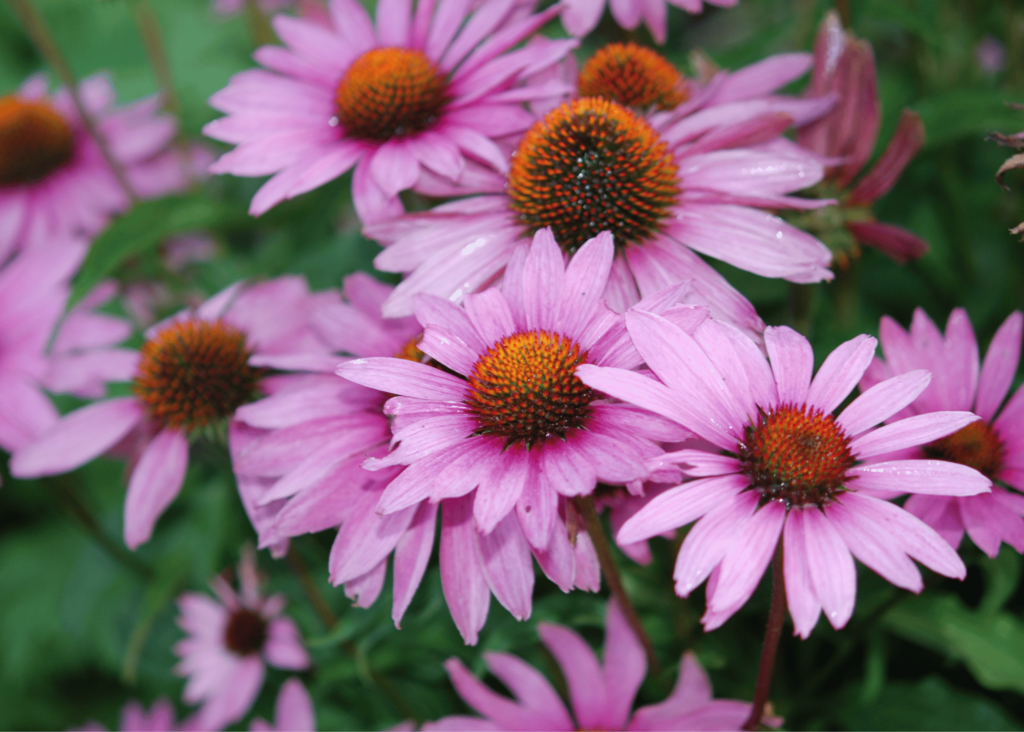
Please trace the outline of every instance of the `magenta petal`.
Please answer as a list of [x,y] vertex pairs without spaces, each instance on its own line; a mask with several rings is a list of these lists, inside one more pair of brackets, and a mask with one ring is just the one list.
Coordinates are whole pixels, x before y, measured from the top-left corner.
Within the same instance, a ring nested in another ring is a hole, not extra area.
[[463,401],[466,390],[465,382],[436,368],[423,364],[396,358],[364,358],[354,360],[340,365],[337,370],[338,375],[359,384],[390,393],[433,400]]
[[575,728],[561,698],[544,676],[536,669],[518,657],[509,654],[492,652],[483,654],[486,664],[491,671],[517,698],[522,708],[534,711],[538,717],[538,721],[543,720],[542,728],[553,730],[571,730]]
[[931,374],[927,371],[919,369],[898,375],[871,386],[846,407],[836,420],[837,424],[842,427],[848,436],[854,437],[875,426],[897,413],[913,402],[927,387],[931,380]]
[[765,344],[777,385],[780,403],[800,405],[807,401],[814,361],[813,352],[807,339],[789,327],[767,327],[764,334]]
[[386,575],[387,564],[386,560],[382,560],[378,565],[364,574],[344,584],[344,591],[346,596],[353,601],[353,607],[368,608],[374,604],[382,592]]
[[1020,311],[1015,311],[1003,323],[993,337],[982,365],[974,411],[984,420],[991,422],[1009,389],[1019,364],[1024,316]]
[[565,727],[551,725],[551,716],[540,710],[531,709],[495,692],[473,675],[462,663],[459,659],[453,657],[447,660],[444,665],[453,685],[460,696],[467,704],[479,713],[499,724],[503,729],[573,729],[572,725]]
[[905,108],[901,114],[895,133],[887,146],[874,165],[855,186],[848,196],[847,205],[854,206],[871,203],[887,193],[894,186],[903,170],[924,144],[925,130],[920,115]]
[[727,502],[723,502],[714,510],[708,513],[693,526],[687,535],[677,557],[673,574],[676,593],[682,597],[687,597],[700,583],[704,581],[719,564],[724,556],[738,541],[757,506],[758,498],[754,491],[738,494]]
[[873,247],[884,253],[898,263],[902,263],[918,259],[926,254],[930,248],[928,242],[905,228],[880,222],[870,221],[860,222],[852,221],[846,223],[846,227],[860,244]]
[[238,660],[215,694],[208,699],[199,713],[199,729],[220,729],[231,724],[240,719],[249,711],[256,699],[263,684],[265,673],[265,667],[260,657],[254,654]]
[[467,645],[476,645],[479,631],[485,623],[489,607],[491,593],[478,558],[477,534],[472,522],[472,507],[470,497],[463,497],[445,500],[443,505],[440,550],[440,560],[442,588],[453,619]]
[[741,474],[730,474],[693,481],[668,490],[653,499],[626,522],[616,536],[616,542],[627,544],[647,539],[684,526],[701,517],[733,495],[737,494],[750,484],[749,478]]
[[371,570],[391,553],[413,519],[418,507],[413,506],[381,516],[374,511],[380,495],[379,491],[363,490],[351,514],[339,531],[331,550],[329,562],[330,582],[336,586],[350,581]]
[[17,451],[11,458],[10,466],[11,474],[22,479],[63,473],[72,470],[101,455],[118,443],[143,418],[144,410],[140,402],[133,397],[123,397],[92,404],[65,416],[36,441]]
[[310,659],[302,641],[301,635],[296,624],[291,618],[278,617],[268,623],[268,635],[263,651],[264,656],[269,664],[278,668],[300,671],[309,667]]
[[1005,512],[1005,508],[996,503],[991,496],[980,496],[958,502],[962,521],[966,531],[975,545],[991,558],[995,558],[998,554],[1003,539],[999,514]]
[[315,711],[309,694],[305,687],[299,679],[293,677],[284,682],[278,695],[275,707],[275,725],[277,730],[292,730],[296,732],[312,732],[316,730]]
[[866,335],[862,335],[842,344],[830,353],[818,371],[811,384],[807,399],[808,403],[818,408],[825,414],[831,414],[854,389],[871,362],[877,345],[876,339]]
[[853,559],[848,548],[825,514],[816,508],[812,507],[803,510],[805,521],[805,544],[809,574],[815,594],[832,626],[837,629],[844,627],[852,615],[856,596],[856,573]]
[[438,505],[424,501],[419,506],[411,524],[396,546],[394,557],[393,574],[393,602],[392,617],[396,628],[400,628],[401,620],[422,580],[433,549]]
[[755,512],[752,518],[747,522],[743,532],[722,560],[720,580],[708,601],[708,611],[722,611],[746,602],[757,586],[773,556],[782,531],[786,516],[786,509],[779,501],[770,501]]
[[574,631],[566,627],[545,622],[540,622],[537,629],[538,635],[559,664],[569,688],[569,696],[577,724],[577,729],[599,729],[605,724],[604,713],[608,695],[604,673],[594,653],[584,639]]
[[605,724],[612,729],[622,729],[628,721],[636,695],[647,673],[647,662],[644,649],[616,601],[612,599],[607,604],[606,631],[603,665],[607,694],[605,702]]
[[808,564],[809,557],[806,542],[805,517],[811,510],[794,509],[787,518],[783,533],[784,571],[787,603],[794,628],[794,634],[806,639],[811,634],[821,614],[821,605],[812,586]]
[[180,491],[183,484],[188,463],[189,446],[184,432],[178,429],[164,428],[146,447],[132,472],[125,499],[124,516],[124,537],[126,545],[133,550],[150,539],[156,521]]
[[977,415],[967,412],[945,411],[916,415],[882,427],[862,435],[851,442],[850,449],[853,455],[859,459],[925,444],[955,432],[978,419]]
[[502,605],[518,620],[527,620],[531,615],[534,573],[530,548],[523,535],[515,515],[509,514],[488,534],[477,535],[481,565],[491,591]]
[[856,481],[849,484],[852,489],[866,488],[899,493],[918,493],[936,495],[970,496],[989,492],[992,484],[990,480],[973,468],[949,461],[916,459],[877,463],[855,467],[847,472],[851,478],[856,477]]
[[577,547],[573,547],[568,538],[568,533],[564,524],[556,517],[551,534],[544,549],[532,548],[534,556],[545,575],[564,592],[568,592],[573,589],[576,571],[576,549],[580,546],[577,540]]
[[412,188],[419,176],[419,164],[405,144],[392,140],[382,144],[370,160],[370,175],[387,198],[394,198],[400,191]]

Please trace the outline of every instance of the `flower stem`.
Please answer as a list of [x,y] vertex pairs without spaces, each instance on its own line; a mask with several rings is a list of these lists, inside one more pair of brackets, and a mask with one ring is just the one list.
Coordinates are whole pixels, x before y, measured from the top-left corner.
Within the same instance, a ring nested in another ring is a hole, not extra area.
[[743,726],[742,730],[756,730],[760,727],[771,685],[778,647],[785,617],[786,599],[783,564],[783,553],[781,540],[775,552],[772,564],[772,579],[773,583],[771,603],[758,671],[751,714]]
[[650,669],[655,676],[660,673],[661,667],[653,645],[642,623],[635,607],[624,588],[602,523],[596,511],[592,495],[574,497],[573,504],[583,520],[585,528],[594,545],[602,571],[613,597],[617,600],[631,626],[645,649]]
[[263,13],[258,4],[257,0],[246,0],[245,5],[245,12],[253,39],[254,45],[260,46],[273,43],[277,40],[271,24]]
[[20,20],[30,38],[42,57],[47,61],[70,94],[77,111],[88,133],[98,148],[102,156],[129,200],[134,203],[137,197],[127,178],[124,168],[112,153],[109,146],[100,133],[95,121],[85,106],[80,93],[77,80],[66,59],[60,50],[45,20],[32,4],[30,0],[10,0],[10,5]]
[[327,630],[331,631],[337,623],[337,619],[330,606],[310,576],[301,556],[292,542],[287,554],[287,560],[290,568],[299,581],[308,599]]
[[106,535],[96,519],[78,496],[76,490],[68,479],[62,476],[43,478],[42,482],[50,491],[63,510],[114,560],[146,581],[152,580],[153,571],[134,554],[115,540]]
[[160,29],[158,19],[152,7],[147,0],[135,0],[134,5],[135,17],[143,43],[161,93],[163,109],[172,114],[178,114],[180,106],[166,49]]

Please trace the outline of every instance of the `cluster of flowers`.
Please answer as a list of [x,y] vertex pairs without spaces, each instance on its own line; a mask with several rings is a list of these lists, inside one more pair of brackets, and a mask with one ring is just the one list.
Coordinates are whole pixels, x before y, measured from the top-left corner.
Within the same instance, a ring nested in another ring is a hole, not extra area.
[[[0,107],[0,405],[0,440],[15,478],[35,478],[68,472],[102,455],[122,456],[131,465],[124,510],[124,541],[133,550],[147,541],[185,480],[192,440],[226,433],[242,503],[263,548],[281,558],[296,535],[336,529],[329,577],[363,608],[377,601],[392,554],[393,620],[399,626],[431,560],[440,512],[439,563],[447,607],[466,644],[476,644],[493,596],[518,619],[530,618],[536,565],[564,591],[600,589],[602,571],[588,514],[607,507],[619,547],[637,562],[649,561],[648,539],[690,525],[674,570],[675,591],[684,598],[707,580],[705,629],[718,628],[746,603],[778,552],[795,633],[809,637],[822,612],[836,629],[849,622],[857,595],[854,557],[899,588],[922,591],[918,562],[950,578],[966,575],[957,550],[964,532],[991,557],[1003,541],[1024,552],[1024,397],[1018,392],[1000,411],[1019,363],[1022,317],[1011,314],[981,361],[967,314],[955,310],[944,334],[919,310],[908,333],[888,318],[881,321],[882,360],[866,334],[837,347],[813,375],[814,355],[806,338],[786,327],[766,327],[749,301],[699,255],[798,284],[824,281],[864,244],[902,260],[923,255],[928,246],[908,231],[874,220],[870,204],[888,191],[924,141],[920,119],[906,111],[889,146],[865,175],[881,120],[871,51],[828,16],[813,54],[782,54],[738,70],[687,77],[654,50],[632,43],[606,45],[577,68],[575,39],[535,35],[560,13],[569,32],[586,33],[599,18],[604,3],[564,1],[540,12],[524,1],[379,0],[375,22],[356,0],[335,0],[313,12],[272,18],[282,45],[262,46],[254,56],[264,68],[241,72],[209,102],[226,115],[206,126],[207,136],[236,146],[209,167],[212,173],[270,177],[251,201],[254,216],[352,170],[352,198],[367,235],[384,245],[375,266],[405,276],[394,289],[362,273],[347,278],[343,290],[312,293],[298,276],[236,285],[152,327],[138,350],[119,347],[131,326],[95,310],[115,294],[106,284],[61,318],[87,239],[130,202],[64,90],[49,98],[36,77]],[[489,654],[488,667],[518,698],[498,696],[453,659],[446,667],[460,695],[489,720],[448,718],[432,728],[736,728],[748,718],[750,704],[711,701],[708,680],[691,654],[684,657],[678,686],[666,702],[630,711],[647,666],[639,640],[614,602],[609,605],[604,668],[573,630],[544,624],[538,632],[566,673],[573,715],[539,673],[512,655]],[[219,601],[191,592],[179,600],[184,701],[203,706],[184,726],[214,730],[244,717],[262,687],[266,664],[302,671],[310,662],[281,597],[261,596],[253,556],[239,566],[240,593],[219,577],[212,584]],[[77,90],[137,196],[179,191],[192,176],[169,146],[176,128],[152,100],[112,112],[109,83],[96,77]],[[666,38],[666,0],[610,1],[612,16],[628,29],[645,22],[658,42]],[[299,681],[287,682],[279,698],[277,728],[312,726],[312,706]],[[160,701],[147,716],[135,705],[126,710],[126,728],[172,727],[171,709]],[[41,390],[97,400],[61,418]],[[405,213],[404,191],[443,201],[424,211]],[[802,98],[777,92],[810,71],[812,80]],[[112,382],[130,382],[130,395],[102,399]],[[700,0],[672,0],[671,4],[699,12]]]

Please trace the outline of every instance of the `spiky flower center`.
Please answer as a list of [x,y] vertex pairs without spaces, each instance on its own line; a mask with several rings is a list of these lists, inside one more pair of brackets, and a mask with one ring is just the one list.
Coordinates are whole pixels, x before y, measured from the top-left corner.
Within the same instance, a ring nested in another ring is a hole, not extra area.
[[74,153],[74,135],[71,128],[61,115],[45,102],[23,100],[13,96],[0,97],[0,186],[11,186],[33,183],[46,177],[70,161]]
[[850,440],[835,422],[833,416],[806,405],[784,405],[771,412],[761,412],[757,422],[748,426],[740,454],[744,472],[749,476],[753,488],[762,494],[762,502],[781,500],[788,506],[825,505],[844,489],[848,472],[855,462],[849,446]]
[[133,386],[135,394],[144,402],[151,418],[167,427],[191,429],[204,427],[232,415],[237,408],[251,399],[257,387],[261,371],[248,365],[249,354],[245,333],[220,321],[212,322],[194,319],[172,323],[143,345],[137,374]]
[[530,234],[549,225],[562,248],[570,254],[603,230],[610,230],[619,246],[646,241],[656,233],[680,194],[676,164],[668,148],[648,122],[613,101],[597,98],[584,98],[560,106],[530,128],[523,138],[512,161],[507,185],[512,207]]
[[387,47],[373,49],[363,54],[352,63],[338,84],[335,97],[337,117],[346,133],[352,137],[379,142],[422,132],[433,125],[449,100],[447,78],[421,50]]
[[578,87],[580,96],[607,98],[624,106],[647,110],[652,108],[664,111],[675,109],[689,97],[686,81],[673,64],[653,50],[631,42],[608,44],[596,52],[584,65],[580,73]]
[[962,464],[977,470],[990,479],[995,479],[1002,469],[1006,454],[1005,443],[986,420],[978,420],[952,434],[924,446],[923,451],[926,458],[948,461]]
[[224,643],[229,650],[241,656],[247,655],[261,651],[267,637],[267,622],[260,614],[252,610],[244,608],[238,608],[231,615],[225,628]]
[[529,448],[551,437],[564,438],[569,431],[585,427],[589,419],[594,392],[575,375],[576,367],[587,362],[587,352],[581,353],[579,344],[564,336],[540,330],[512,334],[494,344],[478,359],[469,378],[471,397],[466,401],[479,426],[475,434],[504,437],[507,445],[519,443]]
[[418,347],[423,338],[423,334],[419,333],[407,341],[399,350],[395,355],[396,358],[421,363],[425,363],[429,360],[425,353]]

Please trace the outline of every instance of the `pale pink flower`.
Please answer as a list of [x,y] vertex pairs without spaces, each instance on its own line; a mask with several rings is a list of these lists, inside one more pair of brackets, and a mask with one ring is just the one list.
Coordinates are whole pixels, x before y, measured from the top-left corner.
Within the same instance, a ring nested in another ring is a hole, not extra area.
[[[749,702],[713,699],[710,680],[692,651],[682,656],[679,678],[670,696],[662,702],[633,710],[634,699],[647,673],[647,660],[642,646],[616,603],[608,602],[603,664],[580,635],[568,627],[544,622],[538,624],[538,635],[558,664],[567,684],[572,712],[568,711],[558,693],[539,671],[516,656],[496,651],[483,654],[489,670],[510,690],[514,699],[498,693],[475,677],[456,657],[444,663],[453,685],[463,700],[483,717],[451,716],[423,726],[424,731],[501,730],[738,730],[750,713]],[[765,722],[776,728],[782,721],[772,717]]]
[[285,681],[280,690],[275,705],[275,717],[273,725],[258,717],[252,720],[249,727],[250,732],[316,732],[316,722],[315,711],[309,694],[305,687],[299,679],[293,677]]
[[809,636],[823,608],[832,626],[842,628],[853,613],[856,591],[854,556],[894,585],[919,593],[924,583],[911,557],[941,574],[962,579],[966,568],[955,551],[921,520],[884,498],[884,491],[970,496],[990,491],[990,480],[970,467],[937,460],[900,460],[858,465],[882,453],[928,443],[978,420],[967,411],[939,412],[912,417],[873,429],[918,397],[930,382],[929,372],[918,370],[884,381],[859,396],[835,418],[833,414],[861,378],[875,351],[876,340],[863,335],[841,345],[827,357],[812,382],[813,354],[807,339],[787,327],[767,327],[764,337],[769,360],[735,328],[707,319],[695,327],[682,327],[654,313],[631,311],[624,316],[633,342],[655,377],[586,363],[576,371],[588,386],[675,420],[710,443],[711,449],[682,448],[654,462],[680,464],[693,479],[660,495],[625,523],[618,535],[619,542],[631,543],[698,520],[683,541],[674,572],[676,593],[685,597],[708,578],[705,629],[718,628],[749,599],[781,541],[784,548],[786,597],[797,635]]
[[249,547],[244,549],[238,568],[238,593],[219,575],[210,582],[218,601],[205,594],[186,592],[177,599],[180,614],[176,620],[187,636],[175,645],[174,653],[181,658],[174,672],[187,678],[183,699],[187,704],[203,704],[196,717],[196,727],[204,729],[219,729],[240,720],[252,706],[263,685],[266,665],[298,672],[309,667],[310,661],[297,626],[291,618],[281,615],[287,601],[283,594],[268,596],[261,595],[255,552]]
[[189,435],[221,431],[238,406],[249,401],[259,389],[271,391],[290,377],[266,377],[266,368],[301,368],[328,355],[309,326],[309,317],[319,301],[332,295],[311,295],[303,278],[284,277],[251,286],[235,285],[210,299],[193,312],[185,312],[151,329],[141,350],[126,360],[121,352],[97,355],[99,370],[122,366],[118,380],[132,380],[133,395],[108,399],[82,408],[62,417],[38,438],[17,450],[10,460],[12,474],[23,479],[72,471],[126,441],[136,460],[132,468],[125,501],[124,541],[132,550],[148,540],[159,517],[179,493],[188,467]]
[[314,189],[354,168],[352,192],[356,212],[365,224],[402,213],[398,192],[416,187],[422,171],[428,170],[450,181],[460,180],[468,158],[504,171],[508,162],[493,138],[524,131],[534,120],[522,103],[550,94],[558,84],[533,87],[518,82],[556,62],[576,44],[572,39],[546,45],[543,55],[527,48],[510,51],[558,13],[558,7],[521,18],[514,2],[487,3],[470,15],[467,6],[403,0],[381,0],[374,25],[358,0],[330,0],[331,27],[282,15],[274,18],[274,28],[287,47],[267,46],[256,50],[255,58],[270,71],[252,70],[236,75],[225,89],[212,96],[211,105],[229,115],[206,126],[205,134],[239,146],[211,166],[211,172],[250,176],[274,175],[253,198],[249,212],[258,216],[281,201]]
[[[551,542],[544,552],[528,546],[516,521],[511,521],[490,535],[483,535],[473,527],[471,498],[451,498],[437,503],[424,500],[383,516],[376,511],[383,492],[401,470],[398,466],[372,472],[360,467],[366,456],[386,457],[391,426],[383,407],[388,395],[329,374],[311,374],[266,398],[240,408],[230,433],[233,462],[243,503],[264,547],[281,556],[290,537],[340,526],[329,560],[330,582],[344,585],[346,593],[360,607],[372,606],[383,588],[389,555],[394,554],[392,617],[397,627],[419,586],[432,553],[441,508],[440,555],[443,588],[453,619],[467,643],[473,644],[486,619],[491,593],[519,619],[530,615],[533,581],[531,552],[546,574],[565,592],[575,587],[594,590],[599,588],[597,561],[590,539],[581,532],[574,548],[568,539],[563,516],[557,516]],[[345,279],[344,302],[321,307],[313,321],[333,351],[364,358],[398,355],[421,363],[427,358],[417,347],[423,328],[415,318],[383,320],[379,310],[392,288],[363,273]]]
[[[43,75],[31,76],[15,94],[0,98],[0,262],[16,249],[33,247],[79,234],[90,235],[103,229],[112,215],[128,209],[129,201],[78,115],[68,91],[60,88],[50,96]],[[107,76],[90,76],[80,84],[79,93],[114,157],[120,162],[132,188],[141,198],[154,198],[185,187],[189,174],[169,145],[177,130],[173,117],[158,116],[159,100],[154,97],[120,108],[114,107],[114,92]]]
[[21,449],[53,427],[60,416],[43,391],[89,398],[104,396],[106,382],[128,378],[134,369],[135,353],[115,346],[131,334],[131,326],[127,321],[95,311],[114,296],[117,287],[105,282],[64,315],[70,292],[69,282],[82,260],[87,246],[83,240],[63,242],[56,242],[21,253],[0,268],[0,448],[9,451]]
[[[568,32],[576,36],[585,36],[597,26],[607,3],[616,22],[622,27],[628,30],[634,30],[643,22],[651,33],[657,44],[664,44],[667,39],[667,17],[669,5],[676,7],[695,14],[703,12],[704,0],[607,0],[563,0],[562,23]],[[738,0],[706,0],[708,5],[723,7],[732,7],[738,4]]]
[[[162,697],[155,701],[148,712],[138,701],[134,700],[128,702],[122,709],[118,729],[122,732],[167,732],[184,728],[177,725],[174,705],[167,699]],[[77,728],[79,732],[106,732],[107,728],[98,722],[91,722],[80,728]]]
[[827,95],[838,96],[838,102],[832,111],[801,128],[797,138],[800,145],[817,154],[839,161],[829,167],[820,191],[822,196],[839,198],[839,227],[834,209],[809,214],[800,222],[833,247],[840,264],[859,253],[858,244],[875,247],[900,263],[921,257],[928,251],[928,243],[905,228],[876,221],[871,205],[891,190],[906,167],[924,144],[925,132],[920,116],[907,109],[903,110],[892,138],[873,166],[860,176],[875,149],[881,121],[881,110],[873,50],[869,43],[844,30],[837,12],[831,11],[821,23],[815,46],[815,63],[807,94],[812,98]]
[[381,270],[409,273],[383,308],[388,317],[411,314],[414,294],[427,293],[457,301],[500,277],[513,252],[537,230],[551,225],[561,249],[571,254],[587,239],[609,229],[615,238],[616,256],[604,297],[618,312],[672,284],[691,281],[691,300],[710,306],[714,314],[756,335],[765,326],[750,303],[697,254],[707,255],[760,275],[808,283],[830,278],[831,252],[818,240],[763,209],[820,207],[829,203],[787,195],[822,179],[823,161],[778,136],[793,119],[764,99],[727,102],[678,119],[661,116],[658,128],[640,114],[603,98],[587,97],[560,106],[538,121],[520,141],[508,177],[475,165],[464,174],[474,176],[471,189],[462,191],[435,177],[433,195],[462,197],[425,212],[366,227],[365,233],[386,246],[374,263]]
[[932,382],[918,398],[892,419],[952,409],[973,410],[981,419],[942,439],[876,459],[925,458],[951,461],[973,467],[998,484],[989,493],[971,496],[912,495],[903,507],[930,525],[956,549],[966,531],[976,545],[990,557],[996,557],[1003,541],[1024,553],[1024,497],[1017,491],[1024,490],[1024,429],[1020,420],[1024,412],[1024,390],[1020,390],[999,410],[1010,389],[1019,362],[1023,316],[1019,311],[1011,314],[995,334],[982,364],[979,359],[978,346],[967,312],[957,307],[948,318],[945,336],[919,307],[915,312],[909,333],[887,316],[881,320],[880,337],[884,360],[876,357],[860,382],[862,390],[918,367],[932,371]]

